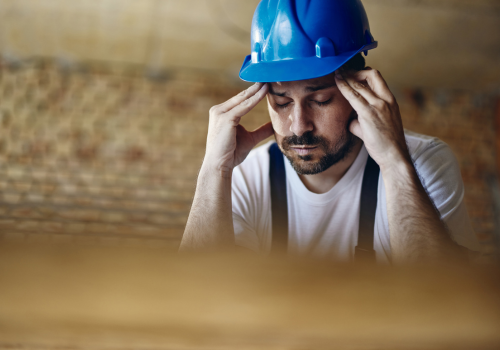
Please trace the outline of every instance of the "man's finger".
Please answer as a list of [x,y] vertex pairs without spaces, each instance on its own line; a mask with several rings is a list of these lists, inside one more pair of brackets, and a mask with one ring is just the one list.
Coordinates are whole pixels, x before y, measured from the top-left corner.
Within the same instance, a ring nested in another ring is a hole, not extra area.
[[387,102],[391,103],[395,99],[389,88],[386,82],[378,70],[368,67],[366,69],[351,73],[352,77],[357,80],[360,81],[366,80],[368,84],[374,93]]
[[350,87],[356,91],[361,94],[366,101],[373,106],[380,102],[381,98],[374,93],[370,87],[362,82],[358,81],[351,76],[353,75],[348,74],[344,74],[343,76],[345,80],[349,85]]
[[263,86],[268,84],[258,83],[256,83],[245,90],[241,92],[227,101],[218,106],[220,107],[219,108],[220,112],[225,113],[232,109],[244,101],[253,96],[258,92],[260,91]]
[[335,75],[336,84],[340,91],[347,100],[351,105],[358,113],[359,116],[360,112],[365,112],[371,108],[369,104],[361,94],[352,88],[346,81],[338,70]]
[[350,132],[359,138],[364,141],[363,138],[363,134],[361,126],[359,122],[359,120],[355,119],[356,120],[352,120],[349,126],[349,128]]
[[248,113],[252,109],[265,97],[268,91],[268,84],[264,84],[257,92],[248,98],[244,100],[229,111],[225,113],[234,117],[241,117]]
[[269,122],[265,124],[256,129],[250,133],[253,139],[255,144],[256,144],[262,141],[268,137],[273,135],[274,131],[271,122]]

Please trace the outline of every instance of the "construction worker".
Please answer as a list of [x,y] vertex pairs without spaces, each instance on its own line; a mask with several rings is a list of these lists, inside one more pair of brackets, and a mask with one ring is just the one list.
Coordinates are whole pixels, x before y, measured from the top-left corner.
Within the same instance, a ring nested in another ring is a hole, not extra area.
[[[239,77],[256,84],[225,102],[211,108],[205,158],[199,174],[194,200],[181,244],[181,250],[236,245],[263,255],[278,251],[344,261],[363,259],[385,263],[440,261],[444,259],[462,259],[466,250],[478,250],[479,246],[471,227],[463,201],[464,188],[457,162],[450,148],[438,139],[404,130],[397,102],[380,73],[366,66],[362,54],[376,47],[363,6],[359,0],[262,0],[255,12],[252,25],[252,52],[244,61]],[[240,123],[241,119],[266,97],[271,121],[253,131],[247,131]],[[276,140],[252,150],[259,142],[274,134]]]

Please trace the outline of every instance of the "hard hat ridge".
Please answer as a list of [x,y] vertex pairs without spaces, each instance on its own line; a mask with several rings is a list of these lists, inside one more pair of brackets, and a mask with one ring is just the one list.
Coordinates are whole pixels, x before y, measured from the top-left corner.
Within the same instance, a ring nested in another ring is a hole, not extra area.
[[282,59],[291,59],[301,57],[307,57],[315,54],[312,50],[313,43],[299,24],[296,14],[296,10],[292,0],[280,0],[277,7],[277,13],[270,30],[270,34],[264,42],[263,51],[263,56],[266,61],[274,61]]
[[262,0],[257,7],[252,23],[251,40],[251,54],[246,57],[240,72],[240,77],[244,80],[256,82],[289,81],[314,78],[328,74],[336,70],[356,54],[376,47],[377,43],[373,38],[370,32],[367,16],[360,0]]

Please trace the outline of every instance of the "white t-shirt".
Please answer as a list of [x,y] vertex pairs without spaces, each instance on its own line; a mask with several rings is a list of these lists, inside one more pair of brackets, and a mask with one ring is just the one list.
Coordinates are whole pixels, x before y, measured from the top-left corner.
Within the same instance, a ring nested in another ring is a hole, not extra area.
[[[288,224],[289,229],[288,252],[292,254],[309,255],[343,261],[351,261],[353,257],[358,235],[360,208],[361,185],[368,154],[364,145],[352,165],[338,183],[326,193],[318,194],[310,192],[304,185],[286,158],[285,163],[287,182]],[[405,131],[408,147],[418,173],[423,180],[423,184],[448,227],[453,240],[457,243],[472,250],[479,250],[479,244],[470,224],[467,212],[463,202],[464,188],[458,163],[450,148],[443,142],[436,138]],[[234,169],[232,183],[233,219],[236,244],[252,250],[260,254],[268,254],[271,248],[272,220],[269,172],[269,143],[251,151],[245,161]],[[378,200],[375,221],[374,240],[377,262],[390,262],[391,252],[384,182],[380,174],[378,186]]]

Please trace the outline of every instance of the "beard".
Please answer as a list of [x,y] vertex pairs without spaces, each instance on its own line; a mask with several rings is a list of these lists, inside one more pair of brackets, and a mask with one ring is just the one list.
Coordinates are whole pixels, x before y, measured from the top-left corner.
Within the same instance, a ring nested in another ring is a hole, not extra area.
[[[343,160],[352,150],[359,139],[348,130],[351,121],[357,118],[357,113],[353,110],[340,137],[335,141],[328,141],[323,137],[315,135],[309,131],[300,136],[295,135],[283,138],[280,147],[283,153],[287,158],[294,169],[299,175],[312,175],[320,173],[326,170],[335,164]],[[312,155],[298,155],[290,148],[293,146],[316,146],[323,151],[323,155],[319,159],[314,160]]]

